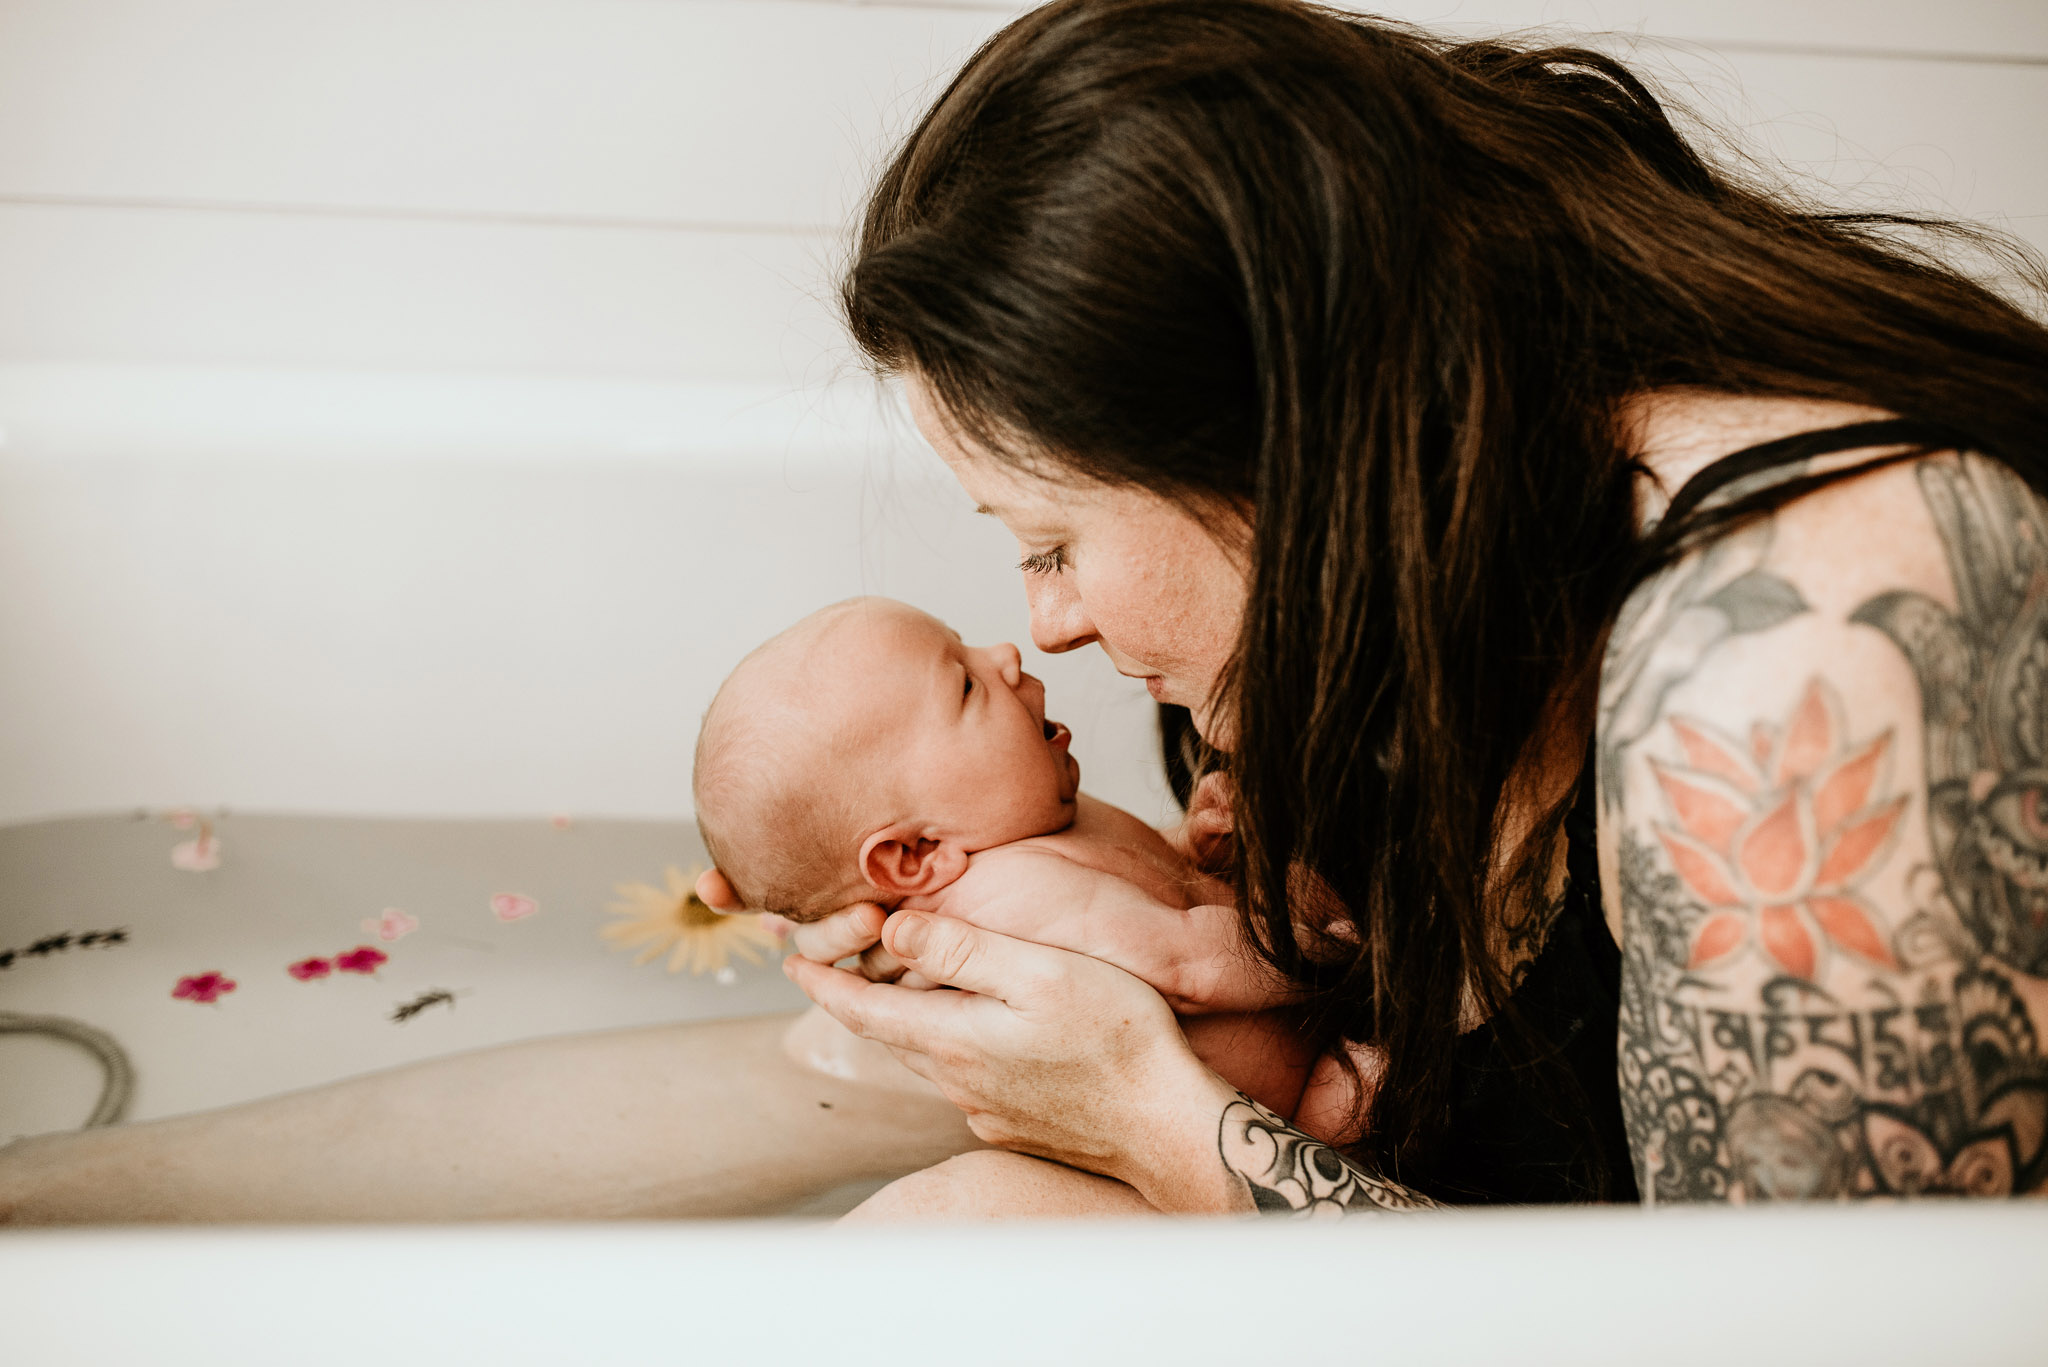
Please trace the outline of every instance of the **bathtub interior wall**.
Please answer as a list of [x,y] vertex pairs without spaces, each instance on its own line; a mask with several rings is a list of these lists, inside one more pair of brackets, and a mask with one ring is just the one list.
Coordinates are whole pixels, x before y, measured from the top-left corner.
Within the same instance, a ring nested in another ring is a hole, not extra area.
[[[900,430],[878,423],[868,444],[664,449],[644,431],[604,443],[605,413],[592,411],[583,446],[494,432],[424,450],[387,446],[335,451],[331,434],[278,453],[224,433],[221,454],[165,453],[115,432],[89,453],[49,424],[21,421],[0,466],[0,684],[0,823],[68,813],[185,805],[280,811],[445,815],[688,816],[690,756],[699,717],[726,671],[754,644],[813,608],[860,592],[899,596],[935,612],[972,640],[1030,640],[1012,544]],[[1047,682],[1054,715],[1072,725],[1089,790],[1155,819],[1166,814],[1151,702],[1090,653],[1028,660]],[[164,380],[255,406],[267,385],[303,395],[378,388],[360,377],[235,380],[195,371]],[[702,387],[668,395],[669,437],[687,442],[694,415],[748,401]],[[577,401],[646,400],[647,386],[607,384]],[[0,400],[50,377],[0,372]],[[117,408],[142,382],[94,381]]]
[[[859,190],[948,73],[1021,7],[1003,0],[946,4],[639,0],[14,0],[0,8],[0,685],[0,821],[180,803],[325,813],[687,815],[687,760],[697,714],[738,653],[804,610],[859,591],[897,594],[939,612],[971,639],[1025,637],[1013,548],[952,489],[902,423],[876,423],[830,303]],[[2037,142],[2048,108],[2048,6],[1707,3],[1703,0],[1414,0],[1376,8],[1473,33],[1555,22],[1585,30],[1709,113],[1744,148],[1783,158],[1833,200],[1985,216],[2048,244],[2048,163]],[[1145,697],[1086,652],[1038,660],[1094,790],[1150,816],[1165,810]]]

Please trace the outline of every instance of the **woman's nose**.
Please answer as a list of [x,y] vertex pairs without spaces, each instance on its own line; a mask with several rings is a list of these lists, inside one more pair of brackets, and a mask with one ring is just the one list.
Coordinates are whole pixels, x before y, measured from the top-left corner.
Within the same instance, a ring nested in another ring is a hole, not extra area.
[[1026,588],[1033,642],[1038,649],[1047,653],[1059,653],[1079,648],[1095,641],[1097,637],[1080,596],[1074,591],[1065,575],[1055,576],[1036,576],[1028,578]]

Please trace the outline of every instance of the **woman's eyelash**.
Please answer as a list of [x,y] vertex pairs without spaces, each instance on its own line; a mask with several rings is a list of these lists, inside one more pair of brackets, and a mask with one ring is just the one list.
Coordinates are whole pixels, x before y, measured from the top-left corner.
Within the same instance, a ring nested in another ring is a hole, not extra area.
[[1056,573],[1065,566],[1065,550],[1062,545],[1045,552],[1026,554],[1019,563],[1018,568],[1026,573],[1037,574]]

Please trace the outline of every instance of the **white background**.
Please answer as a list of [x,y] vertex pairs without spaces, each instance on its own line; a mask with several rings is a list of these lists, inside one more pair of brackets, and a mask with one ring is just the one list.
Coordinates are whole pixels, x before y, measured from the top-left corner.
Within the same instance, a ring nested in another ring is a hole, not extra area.
[[[856,592],[890,592],[940,612],[972,639],[1024,638],[1024,614],[1007,538],[972,517],[906,427],[863,387],[831,318],[832,271],[858,189],[943,76],[1014,10],[1010,6],[853,4],[795,0],[0,0],[0,821],[152,804],[402,814],[684,815],[696,717],[737,655],[805,610]],[[1841,201],[1987,217],[2048,246],[2048,3],[1440,1],[1383,8],[1474,31],[1549,22],[1598,27],[1744,144],[1828,181]],[[1097,792],[1157,812],[1149,703],[1093,654],[1038,663]]]

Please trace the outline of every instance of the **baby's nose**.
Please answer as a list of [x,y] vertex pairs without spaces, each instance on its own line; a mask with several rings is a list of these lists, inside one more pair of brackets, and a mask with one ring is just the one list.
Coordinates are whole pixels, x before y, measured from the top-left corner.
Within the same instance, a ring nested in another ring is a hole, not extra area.
[[1014,688],[1020,684],[1022,678],[1021,653],[1013,643],[1002,643],[992,648],[1002,675],[1008,685]]

